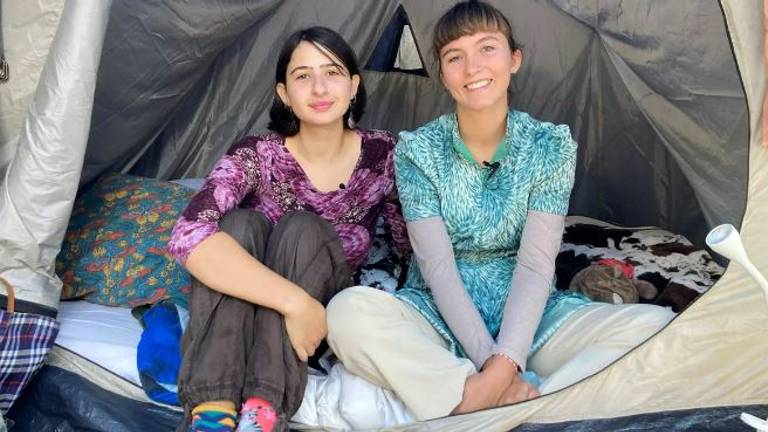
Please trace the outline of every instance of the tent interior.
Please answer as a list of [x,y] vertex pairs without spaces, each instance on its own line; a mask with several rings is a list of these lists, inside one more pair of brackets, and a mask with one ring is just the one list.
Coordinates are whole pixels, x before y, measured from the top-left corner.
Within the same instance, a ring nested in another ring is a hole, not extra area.
[[[431,31],[438,17],[455,2],[446,0],[298,0],[151,2],[112,0],[90,9],[64,0],[34,6],[3,0],[2,20],[5,53],[11,66],[11,82],[0,88],[0,171],[8,188],[19,173],[24,140],[65,149],[66,157],[53,150],[37,169],[62,175],[35,185],[35,176],[19,180],[37,208],[50,204],[61,212],[47,221],[59,225],[45,232],[49,261],[71,243],[65,234],[72,205],[78,215],[89,192],[104,187],[105,175],[125,174],[162,181],[200,179],[238,137],[265,132],[274,91],[275,53],[290,32],[320,24],[340,32],[357,53],[369,99],[360,126],[396,132],[413,129],[453,109],[452,99],[441,85],[437,63],[431,52]],[[741,224],[747,205],[749,177],[750,111],[723,6],[719,1],[489,1],[508,16],[523,52],[523,65],[512,81],[510,106],[542,120],[569,125],[578,146],[576,181],[570,204],[571,228],[594,220],[600,229],[650,229],[657,240],[660,231],[707,258],[700,271],[718,267],[707,279],[710,286],[723,272],[704,249],[704,236],[719,223]],[[136,342],[142,330],[127,308],[102,319],[102,326],[86,329],[63,323],[60,338],[92,333],[91,345],[112,356],[99,366],[61,343],[8,417],[31,430],[169,430],[181,418],[177,409],[150,401],[140,390],[146,381],[115,372],[114,362],[127,359],[135,375]],[[60,302],[61,282],[54,276],[26,284],[9,253],[0,255],[0,274],[18,282],[21,302],[73,316],[101,317],[102,310],[81,302]],[[725,417],[737,422],[734,412],[708,409],[668,417],[667,431],[687,419],[693,427]],[[629,418],[621,424],[580,423],[584,429],[604,427],[619,431],[638,422],[661,421],[652,415],[650,419]],[[30,51],[23,40],[47,40],[50,47]],[[680,313],[708,286],[672,306]],[[36,54],[39,66],[20,60]],[[752,410],[765,417],[768,411],[764,405]],[[68,103],[55,103],[56,97],[72,97]],[[574,271],[558,267],[558,277]],[[56,271],[62,279],[68,269],[60,267]],[[63,167],[50,168],[61,157]],[[129,334],[117,330],[126,322]],[[391,424],[403,418],[390,414]],[[725,422],[722,431],[736,424]]]

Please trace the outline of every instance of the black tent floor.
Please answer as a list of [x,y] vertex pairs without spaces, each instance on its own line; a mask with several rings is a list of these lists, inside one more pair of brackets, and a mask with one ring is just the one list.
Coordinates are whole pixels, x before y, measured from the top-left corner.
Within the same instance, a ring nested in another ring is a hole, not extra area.
[[[52,366],[43,366],[7,416],[14,424],[9,432],[78,432],[82,431],[105,432],[172,432],[182,419],[181,413],[151,404],[136,401],[105,390],[75,373]],[[759,405],[708,408],[652,413],[617,418],[545,424],[524,424],[512,430],[516,432],[643,432],[648,431],[683,432],[733,432],[754,430],[738,419],[743,411],[761,418],[768,418],[768,405]]]
[[182,413],[148,403],[136,401],[103,389],[77,374],[57,367],[43,366],[8,414],[8,418],[15,422],[9,432],[76,432],[86,431],[123,432],[164,432],[173,431],[182,419]]
[[546,424],[524,424],[512,430],[516,432],[648,432],[652,431],[687,432],[754,432],[754,428],[750,427],[740,420],[741,413],[745,412],[764,419],[768,416],[768,404],[764,405],[736,406],[694,409],[643,414],[616,418],[578,421]]

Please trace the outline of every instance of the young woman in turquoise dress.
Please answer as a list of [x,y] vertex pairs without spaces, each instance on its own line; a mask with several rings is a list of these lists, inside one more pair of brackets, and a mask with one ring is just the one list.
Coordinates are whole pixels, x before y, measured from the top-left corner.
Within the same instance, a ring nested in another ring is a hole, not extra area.
[[[483,409],[521,401],[564,387],[598,371],[662,328],[674,316],[668,309],[647,305],[614,305],[594,303],[577,294],[554,291],[554,264],[559,248],[575,172],[576,148],[568,126],[544,122],[508,107],[508,89],[512,77],[522,65],[523,57],[514,40],[509,23],[501,12],[484,2],[460,2],[439,19],[434,32],[434,50],[439,59],[441,80],[455,101],[456,110],[412,132],[401,133],[395,156],[397,183],[414,255],[405,286],[395,295],[361,287],[351,288],[334,297],[328,308],[329,343],[348,370],[376,384],[394,391],[419,420]],[[544,381],[522,379],[528,369]]]

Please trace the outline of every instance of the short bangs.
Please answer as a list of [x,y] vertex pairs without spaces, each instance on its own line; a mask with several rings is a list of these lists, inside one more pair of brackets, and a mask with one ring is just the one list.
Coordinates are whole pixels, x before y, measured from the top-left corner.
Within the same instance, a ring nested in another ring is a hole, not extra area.
[[482,1],[469,1],[456,4],[439,19],[434,29],[433,42],[433,48],[436,59],[440,61],[440,50],[451,42],[464,36],[468,36],[481,31],[500,32],[505,36],[512,51],[519,49],[514,39],[509,21],[498,9]]

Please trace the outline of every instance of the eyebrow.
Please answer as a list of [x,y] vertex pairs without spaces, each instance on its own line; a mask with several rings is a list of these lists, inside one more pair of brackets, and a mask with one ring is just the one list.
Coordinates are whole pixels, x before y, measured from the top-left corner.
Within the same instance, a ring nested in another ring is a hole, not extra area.
[[[479,45],[490,40],[496,41],[500,41],[498,37],[494,35],[489,35],[482,38],[475,43],[475,45]],[[440,57],[444,57],[450,53],[456,51],[456,52],[460,52],[461,50],[457,48],[451,48],[447,50]]]
[[489,35],[484,37],[475,43],[475,45],[477,45],[487,41],[490,40],[498,41],[499,39],[497,36],[493,35]]
[[[327,68],[332,67],[337,68],[343,71],[344,69],[341,65],[334,63],[328,63],[320,65],[320,68]],[[308,66],[298,66],[289,71],[291,75],[295,72],[299,70],[311,70],[312,68]]]

